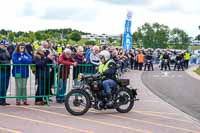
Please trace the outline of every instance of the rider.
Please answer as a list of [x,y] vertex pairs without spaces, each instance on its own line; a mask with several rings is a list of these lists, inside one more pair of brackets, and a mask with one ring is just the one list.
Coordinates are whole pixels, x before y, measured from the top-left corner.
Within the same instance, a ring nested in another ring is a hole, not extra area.
[[153,57],[150,49],[149,48],[147,54],[145,58],[146,61],[144,70],[146,70],[147,62],[147,60],[150,60],[150,65],[152,68],[153,71],[153,65],[152,61]]
[[106,96],[108,99],[107,106],[111,106],[113,105],[112,96],[111,91],[112,93],[112,88],[116,87],[117,84],[116,79],[117,66],[114,60],[110,58],[112,57],[111,56],[110,53],[106,50],[104,50],[99,53],[99,56],[102,64],[99,66],[98,71],[102,76],[104,92]]
[[178,61],[180,61],[180,63],[182,70],[184,70],[183,65],[183,61],[184,59],[183,54],[179,53],[178,54],[176,57],[176,62],[174,68],[175,71],[178,64]]
[[163,70],[164,64],[164,60],[167,60],[168,61],[167,65],[169,69],[170,70],[171,70],[169,62],[170,62],[170,58],[168,52],[166,50],[162,58],[161,69],[162,70]]

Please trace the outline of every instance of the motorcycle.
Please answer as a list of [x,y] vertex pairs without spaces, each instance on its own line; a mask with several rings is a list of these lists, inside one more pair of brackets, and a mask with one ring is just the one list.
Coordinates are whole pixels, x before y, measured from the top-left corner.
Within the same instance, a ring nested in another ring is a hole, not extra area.
[[133,107],[136,100],[137,93],[137,89],[130,89],[128,86],[130,81],[127,79],[118,79],[117,82],[117,86],[113,88],[112,89],[112,100],[113,104],[111,106],[107,106],[108,99],[106,97],[103,90],[102,83],[102,76],[98,74],[92,75],[85,75],[81,74],[79,77],[81,83],[80,87],[76,88],[69,92],[66,96],[65,103],[65,107],[68,112],[73,115],[77,116],[84,115],[91,108],[93,108],[97,110],[110,109],[116,109],[118,112],[123,113],[128,113]]
[[146,62],[144,71],[146,71],[146,66],[149,72],[151,67],[152,71],[153,71],[153,65],[151,60],[147,60]]
[[168,59],[164,59],[163,64],[163,66],[166,72],[168,65],[168,62],[169,64]]
[[176,70],[177,67],[178,71],[182,68],[182,71],[184,71],[183,65],[182,62],[183,61],[177,60],[175,66],[174,70]]

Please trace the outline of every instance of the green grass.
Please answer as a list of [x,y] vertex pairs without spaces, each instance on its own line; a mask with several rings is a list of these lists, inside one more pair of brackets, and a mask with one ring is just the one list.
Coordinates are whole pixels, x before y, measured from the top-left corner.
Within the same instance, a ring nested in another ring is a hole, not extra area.
[[200,46],[190,46],[191,50],[195,50],[200,49]]
[[199,75],[200,75],[200,67],[199,67],[195,70],[193,71]]

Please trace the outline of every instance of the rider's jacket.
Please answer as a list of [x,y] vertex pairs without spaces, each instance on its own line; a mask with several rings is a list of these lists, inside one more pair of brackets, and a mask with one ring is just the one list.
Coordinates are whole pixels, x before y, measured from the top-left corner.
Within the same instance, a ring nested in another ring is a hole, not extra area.
[[114,60],[111,59],[109,60],[103,64],[100,65],[98,69],[98,72],[103,75],[103,80],[110,79],[116,80],[117,65],[116,64]]
[[176,61],[182,61],[183,57],[181,55],[177,55],[179,56],[176,56]]
[[168,54],[164,54],[163,57],[163,59],[168,59],[169,61],[170,58]]
[[152,55],[146,55],[145,59],[148,60],[152,60],[153,56],[152,58]]

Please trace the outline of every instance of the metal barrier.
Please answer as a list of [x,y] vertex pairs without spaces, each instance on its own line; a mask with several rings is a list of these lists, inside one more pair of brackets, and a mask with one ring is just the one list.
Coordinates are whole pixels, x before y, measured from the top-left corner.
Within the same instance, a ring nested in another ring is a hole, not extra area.
[[35,98],[35,101],[45,100],[49,106],[49,98],[53,96],[56,96],[56,100],[58,101],[60,100],[64,100],[64,98],[67,92],[68,92],[75,86],[78,81],[77,79],[80,72],[81,73],[88,74],[92,74],[96,73],[95,68],[92,64],[79,64],[75,67],[61,64],[57,65],[51,64],[45,65],[47,66],[38,67],[34,64],[0,64],[0,102],[6,99],[7,98],[16,98],[17,101],[26,101],[27,98]]
[[[58,98],[60,93],[61,94],[60,96],[62,97],[68,92],[75,86],[78,85],[78,76],[80,73],[87,74],[93,74],[95,73],[94,69],[95,69],[93,65],[91,64],[78,64],[76,67],[64,65],[62,64],[60,64],[58,68],[58,86],[60,87],[57,89],[61,91],[57,93]],[[62,83],[64,82],[66,85],[66,86]],[[64,91],[64,88],[66,88],[66,91]],[[61,85],[62,84],[64,85]]]
[[48,65],[43,67],[38,67],[34,64],[0,64],[0,102],[5,100],[5,98],[16,98],[17,101],[26,101],[27,98],[35,98],[36,101],[39,101],[45,99],[47,103],[48,105],[49,103],[49,97],[54,96],[57,89],[56,74],[56,69],[55,65],[51,64]]

